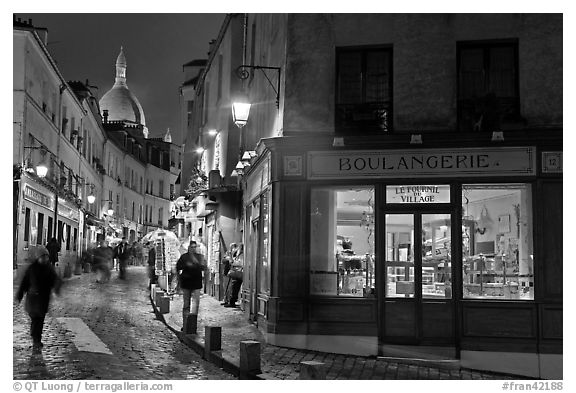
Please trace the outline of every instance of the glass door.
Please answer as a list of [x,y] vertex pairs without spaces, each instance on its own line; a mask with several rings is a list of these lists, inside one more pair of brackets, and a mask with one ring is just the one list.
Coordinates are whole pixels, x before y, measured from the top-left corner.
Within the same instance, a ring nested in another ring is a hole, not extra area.
[[452,275],[451,252],[451,214],[422,214],[421,234],[422,244],[421,280],[422,298],[427,299],[452,299],[452,290],[451,279]]
[[452,289],[452,222],[453,214],[446,212],[437,212],[431,210],[409,213],[393,213],[385,215],[385,284],[383,312],[383,338],[385,342],[417,344],[430,344],[450,342],[454,340]]

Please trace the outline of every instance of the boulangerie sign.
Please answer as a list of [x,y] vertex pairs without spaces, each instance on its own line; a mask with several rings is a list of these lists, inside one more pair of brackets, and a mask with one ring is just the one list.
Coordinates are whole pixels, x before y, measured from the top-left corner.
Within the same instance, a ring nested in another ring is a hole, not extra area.
[[535,147],[495,147],[493,148],[439,149],[401,151],[397,150],[365,151],[314,151],[308,153],[308,179],[328,179],[400,177],[447,177],[464,176],[468,177],[493,176],[536,176],[535,163]]

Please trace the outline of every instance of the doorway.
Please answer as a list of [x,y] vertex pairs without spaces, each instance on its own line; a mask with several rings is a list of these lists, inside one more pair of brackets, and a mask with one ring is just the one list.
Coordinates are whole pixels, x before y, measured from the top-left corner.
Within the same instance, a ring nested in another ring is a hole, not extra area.
[[385,283],[383,300],[381,304],[381,340],[386,343],[422,345],[450,345],[455,343],[454,324],[455,319],[453,284],[453,242],[454,214],[448,210],[440,210],[432,208],[418,211],[386,213],[384,217],[385,235],[384,242],[384,268],[379,278]]

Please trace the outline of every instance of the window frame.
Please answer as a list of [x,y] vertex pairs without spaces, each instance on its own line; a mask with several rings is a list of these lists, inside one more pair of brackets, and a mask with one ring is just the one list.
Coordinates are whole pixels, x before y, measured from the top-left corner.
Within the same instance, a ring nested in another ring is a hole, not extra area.
[[[483,58],[483,67],[482,71],[485,75],[489,75],[490,50],[496,48],[512,47],[514,58],[514,101],[514,113],[509,116],[515,119],[519,119],[521,115],[520,91],[519,42],[517,38],[501,39],[469,41],[458,41],[456,44],[456,95],[457,117],[457,128],[459,132],[475,132],[474,129],[468,130],[464,129],[462,114],[462,107],[464,99],[460,98],[462,88],[461,73],[462,60],[461,55],[463,50],[470,49],[481,49]],[[484,90],[487,92],[490,81],[489,77],[485,77],[484,82]]]
[[[334,103],[335,107],[334,114],[334,123],[336,133],[345,133],[348,131],[367,133],[394,133],[393,118],[393,105],[394,91],[393,87],[394,75],[393,59],[394,53],[392,45],[365,45],[363,46],[344,46],[335,48],[335,86]],[[387,130],[377,126],[367,126],[359,122],[349,125],[345,125],[346,122],[338,120],[338,107],[345,104],[340,104],[340,55],[344,53],[360,53],[361,57],[361,101],[363,102],[351,105],[366,105],[366,77],[365,79],[367,61],[366,59],[368,52],[384,52],[388,53],[388,71],[389,101],[387,104],[388,115],[387,116]]]
[[[312,265],[312,240],[311,238],[313,231],[312,227],[313,223],[311,218],[314,214],[313,201],[313,196],[314,190],[331,190],[336,193],[353,189],[357,191],[361,190],[364,191],[372,190],[373,194],[372,196],[374,205],[372,208],[373,222],[372,234],[367,236],[373,238],[371,261],[375,266],[378,256],[378,247],[376,237],[376,232],[379,224],[377,221],[377,205],[382,198],[378,183],[368,182],[360,183],[326,184],[318,183],[312,184],[309,189],[308,198],[308,216],[310,218],[307,222],[308,263],[308,277],[307,275],[308,286],[307,293],[309,297],[320,298],[324,299],[328,298],[346,300],[366,300],[375,298],[378,291],[376,286],[374,292],[370,292],[366,291],[362,296],[348,294],[340,292],[340,270],[339,265],[340,261],[336,258],[336,270],[332,273],[336,274],[337,294],[327,294],[313,293],[312,288],[312,271],[319,272]],[[372,270],[374,283],[376,282],[375,268]],[[366,269],[361,276],[366,277]],[[335,220],[336,228],[338,228],[337,220]],[[335,203],[337,203],[336,196],[335,194]],[[341,284],[344,285],[344,280]],[[336,247],[338,239],[335,244]]]

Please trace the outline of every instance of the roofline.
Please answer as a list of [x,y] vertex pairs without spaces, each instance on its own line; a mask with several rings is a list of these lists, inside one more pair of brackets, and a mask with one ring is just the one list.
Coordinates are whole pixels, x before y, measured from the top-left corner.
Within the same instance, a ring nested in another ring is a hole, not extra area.
[[196,91],[196,95],[199,96],[201,91],[203,91],[204,81],[213,61],[218,49],[221,44],[227,29],[231,21],[232,17],[243,14],[237,13],[232,14],[226,14],[226,17],[220,29],[218,36],[208,59],[207,63],[199,77],[198,83],[196,84],[200,87]]
[[17,26],[12,28],[15,30],[31,33],[39,45],[43,53],[44,53],[53,69],[57,75],[61,82],[71,93],[72,99],[76,101],[76,102],[84,113],[87,116],[87,112],[84,108],[82,104],[78,99],[71,88],[68,84],[59,70],[55,62],[51,56],[43,42],[40,38],[36,31],[25,28],[20,28]]

